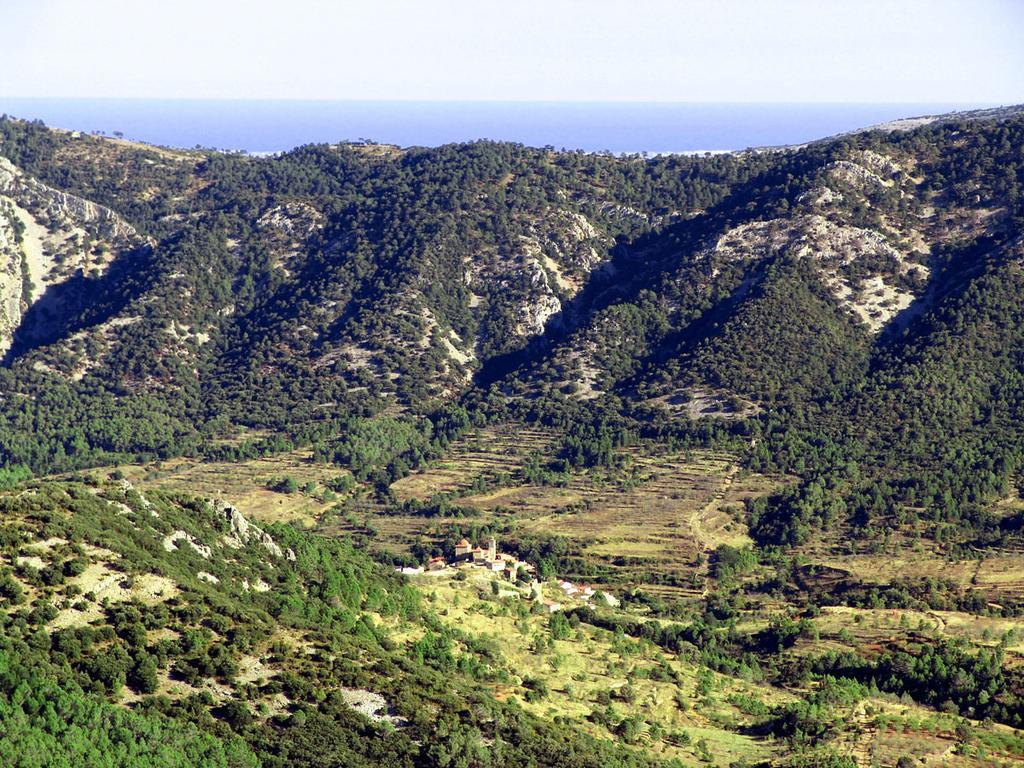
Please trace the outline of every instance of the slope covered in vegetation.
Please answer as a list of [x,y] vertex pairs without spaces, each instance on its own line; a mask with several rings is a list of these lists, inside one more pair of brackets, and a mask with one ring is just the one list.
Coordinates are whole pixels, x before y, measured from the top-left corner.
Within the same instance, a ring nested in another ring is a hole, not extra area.
[[[365,144],[308,146],[271,158],[147,147],[0,119],[0,616],[1,756],[14,761],[57,750],[70,763],[180,765],[655,765],[665,761],[794,765],[889,765],[917,751],[979,766],[1020,760],[1021,685],[1019,632],[1022,501],[1024,118],[1014,109],[948,116],[905,131],[865,131],[790,149],[698,157],[611,157],[487,142],[422,149]],[[477,577],[406,582],[392,568],[447,554],[456,540],[499,535],[558,589],[557,577],[598,582],[619,595],[618,607],[571,603],[551,613]],[[241,511],[193,497],[200,483],[208,496],[238,498]]]

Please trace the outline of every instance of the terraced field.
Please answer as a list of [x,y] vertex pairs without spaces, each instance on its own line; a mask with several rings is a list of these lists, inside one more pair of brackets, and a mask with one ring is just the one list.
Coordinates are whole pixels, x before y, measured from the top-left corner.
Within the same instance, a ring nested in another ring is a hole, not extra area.
[[403,501],[408,499],[425,500],[436,494],[464,491],[478,481],[492,481],[504,474],[513,474],[522,469],[531,454],[546,455],[550,450],[555,437],[552,432],[518,425],[498,425],[475,431],[456,441],[446,457],[425,468],[395,482],[390,488],[394,496]]
[[983,558],[954,558],[946,555],[940,545],[920,543],[917,553],[902,544],[897,552],[848,551],[850,542],[835,544],[819,541],[802,548],[800,554],[805,561],[822,565],[833,570],[834,577],[854,578],[869,584],[885,585],[904,578],[917,579],[928,578],[952,583],[964,590],[971,589],[985,594],[987,599],[995,603],[1007,597],[1019,598],[1024,590],[1024,554],[1013,550],[993,550]]
[[[114,470],[141,489],[156,488],[178,491],[201,497],[221,499],[243,510],[249,516],[262,521],[294,521],[310,527],[336,502],[324,500],[323,487],[325,483],[346,473],[340,468],[312,461],[310,450],[297,450],[269,457],[240,462],[207,462],[190,458],[184,458],[92,470],[96,476],[105,477]],[[285,477],[292,477],[300,488],[311,482],[317,487],[313,493],[283,493],[269,489],[268,484]]]
[[[1024,662],[1024,619],[980,616],[958,611],[948,611],[901,609],[866,609],[841,606],[823,607],[814,621],[821,638],[837,637],[844,628],[859,647],[878,646],[897,640],[925,634],[932,634],[952,639],[959,639],[974,645],[993,648],[1002,643],[1005,652],[1014,657],[1014,663]],[[822,649],[818,642],[810,651],[817,653]]]
[[[554,440],[553,432],[514,425],[495,425],[471,432],[453,443],[446,456],[393,483],[390,490],[397,501],[425,501],[442,494],[453,498],[453,503],[464,505],[462,496],[471,492],[474,486],[483,487],[514,481],[531,455],[548,453]],[[326,515],[317,528],[326,535],[361,532],[370,534],[375,548],[397,554],[407,554],[418,543],[430,543],[444,537],[445,529],[455,522],[494,523],[502,514],[483,510],[473,519],[454,521],[449,518],[433,518],[415,514],[404,514],[398,509],[389,509],[364,493],[345,500],[343,514]]]
[[730,454],[703,451],[690,454],[657,452],[645,445],[627,450],[631,465],[627,473],[594,471],[573,475],[565,487],[520,486],[464,498],[460,502],[488,513],[512,515],[523,532],[562,535],[573,542],[586,560],[600,566],[615,582],[638,585],[654,593],[695,594],[701,593],[707,554],[722,543],[740,547],[750,542],[743,519],[743,499],[768,492],[778,481],[741,471]]
[[[563,485],[526,484],[519,475],[530,454],[547,454],[554,437],[545,431],[506,426],[488,428],[458,441],[443,461],[395,483],[391,488],[397,498],[425,500],[442,492],[456,497],[452,502],[480,513],[471,521],[494,524],[527,534],[559,535],[569,539],[575,551],[617,583],[640,585],[655,593],[701,594],[708,553],[721,544],[740,546],[751,543],[743,521],[743,499],[769,492],[781,482],[741,470],[732,455],[715,451],[671,452],[645,443],[619,452],[625,462],[622,468],[589,470],[571,474]],[[372,523],[383,541],[411,543],[421,537],[439,533],[449,521],[428,521],[416,516],[390,515]],[[474,485],[486,481],[492,487],[474,494]]]

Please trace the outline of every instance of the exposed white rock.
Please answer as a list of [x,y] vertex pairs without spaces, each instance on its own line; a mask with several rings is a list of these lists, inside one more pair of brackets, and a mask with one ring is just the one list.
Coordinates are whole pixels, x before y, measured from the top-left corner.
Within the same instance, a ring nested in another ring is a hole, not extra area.
[[[472,350],[468,352],[463,352],[455,343],[462,343],[462,340],[456,332],[450,329],[447,336],[442,336],[441,341],[445,349],[450,357],[461,365],[466,365],[475,360],[476,356]],[[471,372],[467,370],[467,376],[472,377]]]
[[324,217],[318,210],[311,205],[300,201],[294,201],[271,207],[260,216],[256,223],[263,229],[275,229],[290,237],[304,239],[308,238],[323,226]]
[[389,706],[387,701],[382,695],[363,689],[341,688],[340,692],[344,701],[352,708],[375,722],[388,722],[397,727],[405,726],[406,722],[403,718],[389,714]]
[[24,250],[22,245],[24,236],[20,231],[21,223],[10,200],[0,198],[0,352],[5,352],[10,346],[13,335],[21,320],[23,311],[22,299],[25,288],[24,277]]
[[296,556],[291,549],[284,549],[277,544],[269,534],[262,529],[250,523],[238,509],[220,500],[214,500],[212,504],[213,513],[223,517],[229,526],[229,533],[224,536],[224,543],[233,548],[240,548],[252,542],[258,543],[265,547],[272,556],[294,561]]
[[826,206],[835,203],[841,202],[843,198],[842,194],[837,192],[826,186],[819,186],[805,192],[798,196],[797,203],[806,203],[815,206]]
[[242,586],[244,592],[253,591],[263,593],[270,591],[271,587],[268,583],[261,579],[256,580],[254,583],[250,583],[248,579],[242,579]]
[[306,241],[324,227],[324,215],[311,205],[300,201],[293,201],[274,206],[265,211],[256,222],[265,236],[265,241],[273,253],[275,265],[286,273],[290,273],[296,262],[300,260],[304,254]]
[[533,292],[529,300],[520,307],[520,321],[517,327],[517,334],[524,336],[533,336],[543,333],[550,318],[560,312],[562,308],[561,302],[552,290],[547,273],[539,259],[529,255],[525,260],[525,266],[529,274]]
[[[201,346],[210,340],[210,333],[203,331],[197,331],[192,327],[179,324],[175,320],[171,320],[164,332],[170,336],[176,341],[187,343],[193,341],[199,346]],[[178,350],[182,350],[181,345]]]
[[846,160],[837,160],[825,167],[830,178],[843,182],[863,191],[877,191],[893,185],[893,181],[882,179],[879,175],[859,164]]
[[861,321],[873,331],[880,331],[895,315],[909,307],[914,300],[914,296],[886,284],[881,276],[876,275],[865,279],[856,290],[839,277],[828,277],[828,282],[833,292],[842,303],[853,311]]
[[129,224],[108,208],[48,186],[30,177],[5,158],[0,157],[0,353],[9,350],[14,333],[28,308],[44,294],[49,286],[59,284],[79,273],[103,273],[118,252],[140,245],[143,241]]
[[892,158],[869,149],[858,151],[856,158],[858,162],[880,176],[887,177],[891,177],[895,176],[902,171],[902,167]]
[[520,335],[529,336],[539,335],[544,332],[549,319],[559,313],[562,308],[561,302],[554,295],[546,294],[539,297],[532,303],[522,308],[522,320],[518,328]]
[[208,546],[203,544],[197,540],[190,534],[182,530],[177,530],[163,539],[163,546],[166,552],[171,552],[179,550],[178,542],[183,541],[192,547],[199,555],[205,559],[209,559],[212,554],[212,549]]
[[[915,295],[896,283],[896,279],[915,272],[919,283],[928,275],[928,267],[915,260],[922,257],[917,253],[904,253],[877,231],[839,224],[818,214],[790,218],[750,222],[726,231],[705,254],[711,260],[760,260],[783,254],[812,259],[820,264],[822,278],[840,304],[848,309],[873,332],[877,332],[914,301]],[[865,277],[854,266],[865,261],[874,265],[875,272]]]
[[128,516],[132,514],[133,510],[126,504],[122,502],[109,502],[110,504],[115,510],[119,515]]
[[649,222],[650,218],[647,214],[630,206],[619,203],[605,201],[599,204],[600,213],[607,218],[615,220],[634,219],[645,223]]
[[40,206],[51,218],[59,220],[72,220],[79,224],[92,224],[97,234],[108,239],[135,239],[137,235],[133,227],[109,208],[48,186],[25,174],[4,157],[0,157],[0,195],[27,198],[29,202]]
[[126,479],[122,479],[119,483],[119,489],[124,493],[126,500],[131,493],[137,495],[140,504],[152,517],[159,517],[159,513],[154,509],[151,503],[142,492],[137,489]]

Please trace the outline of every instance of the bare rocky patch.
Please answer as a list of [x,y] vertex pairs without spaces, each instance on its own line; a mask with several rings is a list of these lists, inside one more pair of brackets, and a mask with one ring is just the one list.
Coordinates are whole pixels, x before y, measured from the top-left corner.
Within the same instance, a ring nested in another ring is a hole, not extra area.
[[919,294],[911,290],[910,285],[925,285],[929,269],[923,261],[927,254],[900,250],[884,235],[878,231],[837,223],[817,214],[749,223],[729,230],[719,238],[709,252],[711,258],[729,261],[758,261],[781,255],[812,259],[819,265],[822,278],[840,305],[849,311],[872,332],[879,332],[918,298]]

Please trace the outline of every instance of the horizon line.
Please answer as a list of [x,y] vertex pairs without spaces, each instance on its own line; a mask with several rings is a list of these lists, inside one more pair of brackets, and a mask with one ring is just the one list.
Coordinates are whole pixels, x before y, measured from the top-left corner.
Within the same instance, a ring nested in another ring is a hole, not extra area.
[[743,100],[676,100],[666,99],[650,100],[646,99],[628,100],[576,99],[509,99],[443,98],[439,99],[423,98],[376,98],[268,96],[262,97],[238,96],[34,96],[0,95],[0,100],[43,101],[215,101],[332,103],[441,104],[551,104],[654,105],[799,105],[833,106],[854,105],[944,105],[961,104],[973,106],[1002,107],[1024,104],[1024,99],[998,102],[994,101],[969,101],[953,99],[944,101],[924,100],[887,100],[873,101],[847,100],[839,101]]

